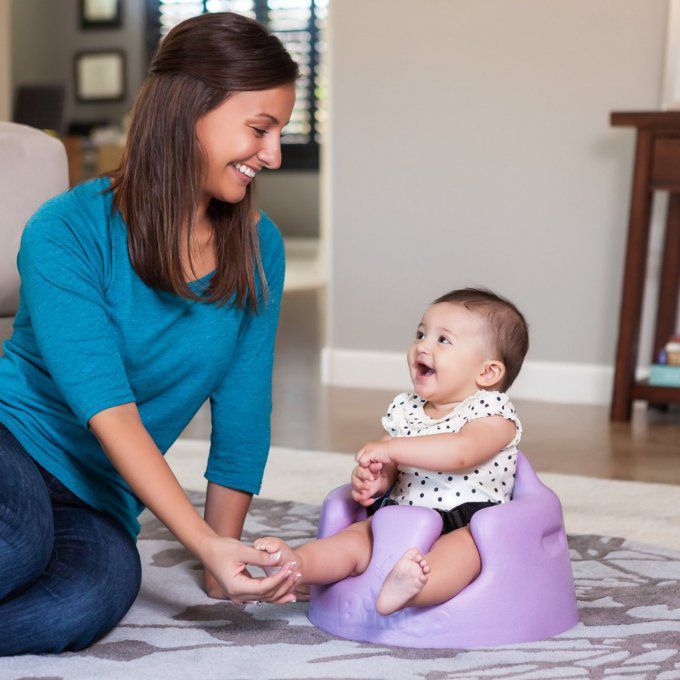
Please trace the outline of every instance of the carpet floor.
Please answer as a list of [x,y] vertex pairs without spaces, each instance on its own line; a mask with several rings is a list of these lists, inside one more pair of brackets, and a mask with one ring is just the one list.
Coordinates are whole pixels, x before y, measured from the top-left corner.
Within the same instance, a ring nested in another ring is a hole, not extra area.
[[[199,588],[199,565],[152,515],[144,513],[139,547],[144,569],[142,591],[132,609],[114,631],[87,650],[55,656],[23,656],[0,660],[0,678],[80,680],[94,678],[175,679],[278,678],[425,678],[429,680],[480,678],[509,678],[517,680],[540,678],[639,678],[680,679],[680,552],[677,542],[680,489],[671,486],[618,482],[557,475],[540,475],[561,497],[564,507],[581,620],[580,625],[550,640],[481,650],[418,650],[387,647],[338,639],[313,627],[306,618],[307,604],[247,606],[209,599]],[[255,498],[243,538],[249,541],[260,535],[276,534],[295,545],[314,536],[318,517],[319,466],[330,482],[343,483],[351,456],[273,449],[263,498]],[[172,452],[173,466],[189,485],[202,483],[181,468],[201,446],[184,443]],[[201,510],[203,494],[189,491],[195,505]],[[647,545],[631,539],[631,534],[647,541]],[[654,507],[644,499],[655,497]],[[603,525],[613,530],[600,532]]]

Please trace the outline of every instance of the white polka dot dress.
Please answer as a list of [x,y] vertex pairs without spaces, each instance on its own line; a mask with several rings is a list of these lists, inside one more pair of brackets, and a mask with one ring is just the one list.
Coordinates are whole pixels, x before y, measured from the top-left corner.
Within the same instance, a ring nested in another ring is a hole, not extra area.
[[470,469],[453,472],[428,470],[420,468],[400,465],[397,479],[389,497],[398,504],[429,507],[447,511],[467,502],[505,502],[511,499],[516,466],[517,449],[521,436],[522,428],[514,407],[506,393],[482,390],[459,403],[449,414],[437,419],[430,418],[424,411],[425,401],[413,393],[402,393],[393,400],[382,420],[383,427],[392,437],[408,437],[459,432],[467,422],[488,416],[499,415],[515,423],[516,431],[514,439],[501,451],[483,464]]

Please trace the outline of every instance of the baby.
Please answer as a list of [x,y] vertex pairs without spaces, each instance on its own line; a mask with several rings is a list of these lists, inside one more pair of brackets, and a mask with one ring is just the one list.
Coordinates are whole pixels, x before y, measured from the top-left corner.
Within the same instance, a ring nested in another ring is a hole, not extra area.
[[436,510],[443,519],[443,532],[426,555],[421,555],[415,547],[408,550],[396,563],[384,581],[376,602],[376,610],[386,616],[407,606],[430,606],[449,600],[479,575],[481,560],[468,525],[475,511],[511,500],[515,472],[517,448],[522,430],[516,411],[505,392],[517,377],[528,348],[528,328],[523,316],[512,303],[486,290],[460,289],[436,299],[422,317],[407,356],[414,391],[395,397],[382,421],[387,434],[382,440],[366,443],[357,454],[351,479],[353,500],[368,508],[370,518],[356,523],[330,537],[310,542],[293,550],[280,539],[269,537],[255,540],[254,547],[271,553],[282,549],[282,559],[297,561],[302,583],[317,585],[331,583],[363,572],[369,564],[372,548],[371,515],[385,504],[424,506]]

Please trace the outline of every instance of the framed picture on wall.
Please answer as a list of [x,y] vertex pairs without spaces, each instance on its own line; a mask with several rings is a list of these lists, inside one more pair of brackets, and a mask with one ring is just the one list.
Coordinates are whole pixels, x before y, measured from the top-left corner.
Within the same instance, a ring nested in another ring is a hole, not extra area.
[[103,29],[120,28],[122,21],[122,0],[79,0],[80,25],[81,29]]
[[103,50],[99,51],[81,51],[74,56],[75,90],[76,99],[80,102],[106,102],[124,100],[126,87],[125,68],[125,53],[119,50]]

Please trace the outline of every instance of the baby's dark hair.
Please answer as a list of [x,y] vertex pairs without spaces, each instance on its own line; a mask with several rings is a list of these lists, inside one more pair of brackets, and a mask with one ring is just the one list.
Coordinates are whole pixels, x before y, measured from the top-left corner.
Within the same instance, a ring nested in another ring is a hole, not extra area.
[[499,388],[505,392],[517,377],[529,347],[528,326],[525,318],[513,303],[487,289],[465,288],[452,291],[436,299],[432,304],[446,303],[461,304],[468,310],[481,314],[487,323],[492,346],[498,354],[496,358],[505,364],[506,374]]

